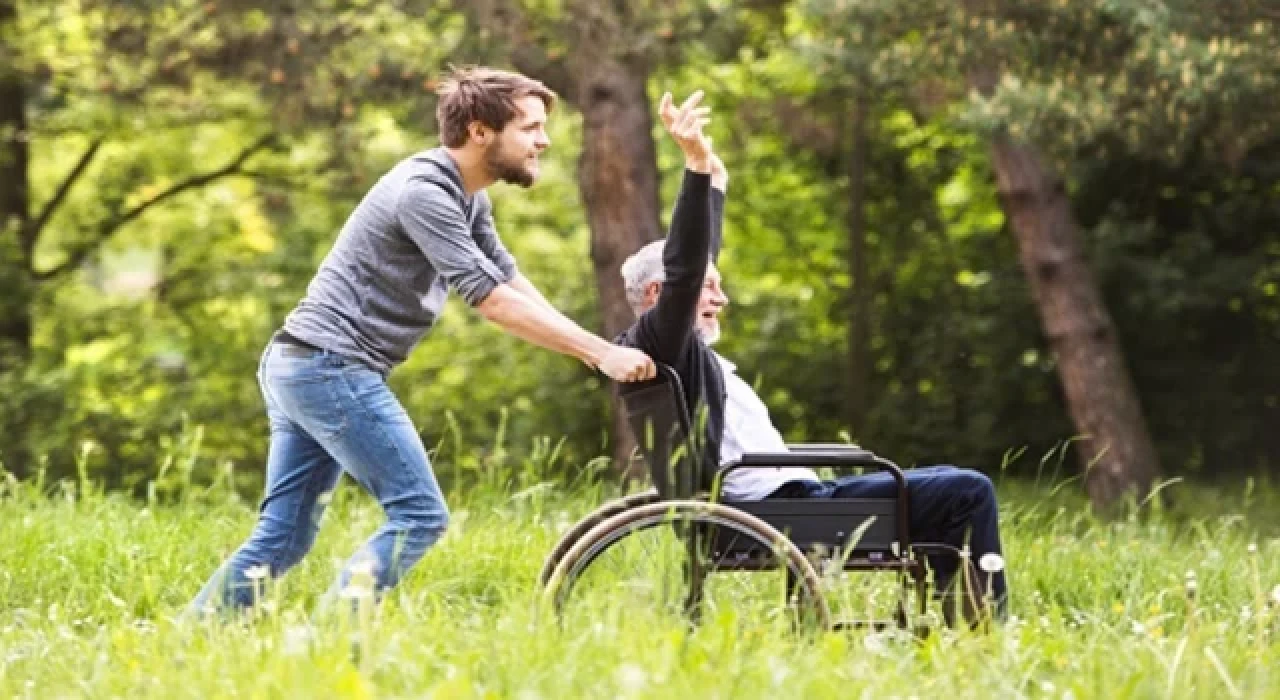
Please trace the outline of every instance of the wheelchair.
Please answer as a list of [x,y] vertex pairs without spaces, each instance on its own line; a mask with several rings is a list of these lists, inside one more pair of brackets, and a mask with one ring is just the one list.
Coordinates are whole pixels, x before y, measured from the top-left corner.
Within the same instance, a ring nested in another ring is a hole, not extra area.
[[[595,594],[642,615],[642,602],[697,622],[708,605],[755,605],[791,621],[827,629],[896,627],[928,634],[929,577],[924,555],[957,555],[949,545],[911,542],[908,530],[909,501],[905,473],[894,463],[860,447],[836,444],[793,444],[784,453],[752,453],[712,471],[699,464],[695,434],[678,374],[660,363],[655,380],[623,387],[622,402],[655,488],[608,502],[576,523],[562,536],[543,564],[539,584],[559,615]],[[887,471],[897,483],[896,497],[881,499],[773,499],[746,502],[722,501],[719,491],[724,476],[736,470],[793,466],[842,469],[866,468]],[[828,580],[842,578],[843,572],[883,572],[897,575],[890,615],[834,620],[827,598]],[[962,594],[949,597],[952,604],[965,606],[965,619],[980,617],[976,571],[963,555],[956,579]],[[943,608],[943,620],[952,625],[957,611]]]

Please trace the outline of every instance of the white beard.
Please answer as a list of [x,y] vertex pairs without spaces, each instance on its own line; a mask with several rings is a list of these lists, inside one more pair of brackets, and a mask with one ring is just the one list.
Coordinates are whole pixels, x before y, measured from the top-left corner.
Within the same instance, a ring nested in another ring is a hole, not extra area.
[[720,338],[720,330],[718,324],[713,330],[709,331],[704,330],[700,327],[696,329],[697,334],[707,346],[712,346],[717,343]]

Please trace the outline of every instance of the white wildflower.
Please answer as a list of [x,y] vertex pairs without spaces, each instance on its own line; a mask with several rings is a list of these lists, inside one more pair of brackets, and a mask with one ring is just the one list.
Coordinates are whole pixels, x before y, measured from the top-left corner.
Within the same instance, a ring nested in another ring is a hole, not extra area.
[[775,686],[782,686],[792,674],[791,670],[786,662],[776,657],[770,657],[768,663],[772,684]]
[[646,685],[648,681],[648,675],[642,667],[633,663],[625,663],[617,670],[617,683],[624,691],[637,692],[643,689]]
[[264,579],[269,575],[269,568],[265,565],[257,565],[250,567],[244,571],[244,576],[251,581],[256,581]]
[[364,600],[372,598],[373,592],[372,588],[365,585],[349,584],[340,591],[340,596],[345,599],[352,600]]
[[1003,557],[999,553],[990,552],[983,555],[979,561],[979,567],[984,571],[988,573],[996,573],[1004,570],[1005,564]]
[[283,653],[287,655],[299,655],[305,653],[314,636],[311,628],[306,625],[298,625],[289,627],[285,631],[284,636]]
[[883,654],[888,651],[885,642],[885,638],[883,634],[873,632],[866,635],[863,639],[863,646],[869,652],[876,654]]
[[376,567],[376,563],[373,559],[369,558],[354,562],[350,566],[351,577],[373,577]]

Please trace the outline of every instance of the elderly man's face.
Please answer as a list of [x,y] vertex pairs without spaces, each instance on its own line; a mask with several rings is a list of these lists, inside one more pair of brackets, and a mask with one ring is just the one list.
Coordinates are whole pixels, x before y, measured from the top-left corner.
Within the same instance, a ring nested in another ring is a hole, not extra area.
[[[718,318],[729,301],[721,286],[721,275],[714,264],[709,264],[696,311],[695,330],[705,343],[712,345],[720,338],[720,328]],[[662,286],[661,282],[653,282],[646,291],[646,308],[651,307],[657,302]]]

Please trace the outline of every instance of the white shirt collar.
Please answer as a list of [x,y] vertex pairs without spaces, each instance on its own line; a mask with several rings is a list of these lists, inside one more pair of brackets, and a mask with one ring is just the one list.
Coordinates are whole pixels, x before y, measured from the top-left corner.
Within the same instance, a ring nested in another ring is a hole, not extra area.
[[736,365],[718,353],[713,352],[713,354],[720,363],[724,371],[730,373],[736,373]]

